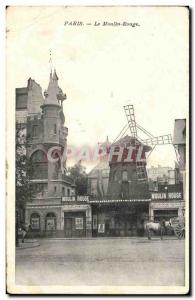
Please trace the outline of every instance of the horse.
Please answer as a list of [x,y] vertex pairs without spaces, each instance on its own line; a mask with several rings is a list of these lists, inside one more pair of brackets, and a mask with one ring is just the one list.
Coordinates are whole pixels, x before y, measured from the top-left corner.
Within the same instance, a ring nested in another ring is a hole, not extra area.
[[165,221],[154,223],[156,222],[151,221],[146,223],[145,222],[144,228],[147,234],[149,240],[151,240],[151,231],[158,233],[160,233],[160,235],[161,241],[163,238],[163,236],[165,229],[166,228],[170,226],[171,226],[171,222],[169,221]]

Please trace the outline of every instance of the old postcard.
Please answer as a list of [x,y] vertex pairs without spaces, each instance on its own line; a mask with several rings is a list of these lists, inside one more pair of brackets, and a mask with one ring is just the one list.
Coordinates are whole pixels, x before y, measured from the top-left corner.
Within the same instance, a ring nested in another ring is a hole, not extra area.
[[7,126],[7,293],[14,294],[184,294],[189,292],[189,100],[189,8],[172,6],[95,6],[10,6],[6,8]]

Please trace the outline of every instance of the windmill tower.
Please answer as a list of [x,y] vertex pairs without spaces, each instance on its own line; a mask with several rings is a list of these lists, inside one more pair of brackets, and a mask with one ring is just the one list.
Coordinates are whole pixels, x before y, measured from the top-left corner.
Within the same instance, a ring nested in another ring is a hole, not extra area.
[[[144,199],[149,198],[148,181],[146,166],[146,155],[148,152],[147,159],[157,145],[161,145],[172,144],[172,138],[170,134],[156,137],[154,136],[136,122],[133,105],[125,105],[124,109],[127,120],[127,124],[123,128],[113,143],[110,148],[110,158],[109,162],[110,168],[110,172],[108,190],[108,197],[115,199]],[[142,132],[146,138],[140,138],[139,133]],[[129,129],[130,135],[125,135]]]

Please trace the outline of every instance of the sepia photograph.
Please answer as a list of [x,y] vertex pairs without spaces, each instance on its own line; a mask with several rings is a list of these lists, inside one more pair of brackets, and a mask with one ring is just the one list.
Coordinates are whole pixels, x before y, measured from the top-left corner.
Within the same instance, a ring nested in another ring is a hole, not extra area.
[[7,217],[6,221],[7,255],[6,284],[8,294],[125,295],[143,294],[180,295],[189,293],[190,288],[189,253],[189,209],[190,205],[189,190],[189,56],[190,8],[182,6],[7,6],[6,11],[6,179],[7,197],[6,201]]

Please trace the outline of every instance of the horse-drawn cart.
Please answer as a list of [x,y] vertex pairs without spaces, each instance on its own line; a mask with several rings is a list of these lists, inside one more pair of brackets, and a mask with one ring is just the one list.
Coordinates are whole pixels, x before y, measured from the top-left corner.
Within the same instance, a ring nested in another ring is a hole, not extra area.
[[170,221],[171,227],[172,227],[177,238],[180,239],[185,238],[185,221],[184,217],[174,217],[176,218],[171,218]]

